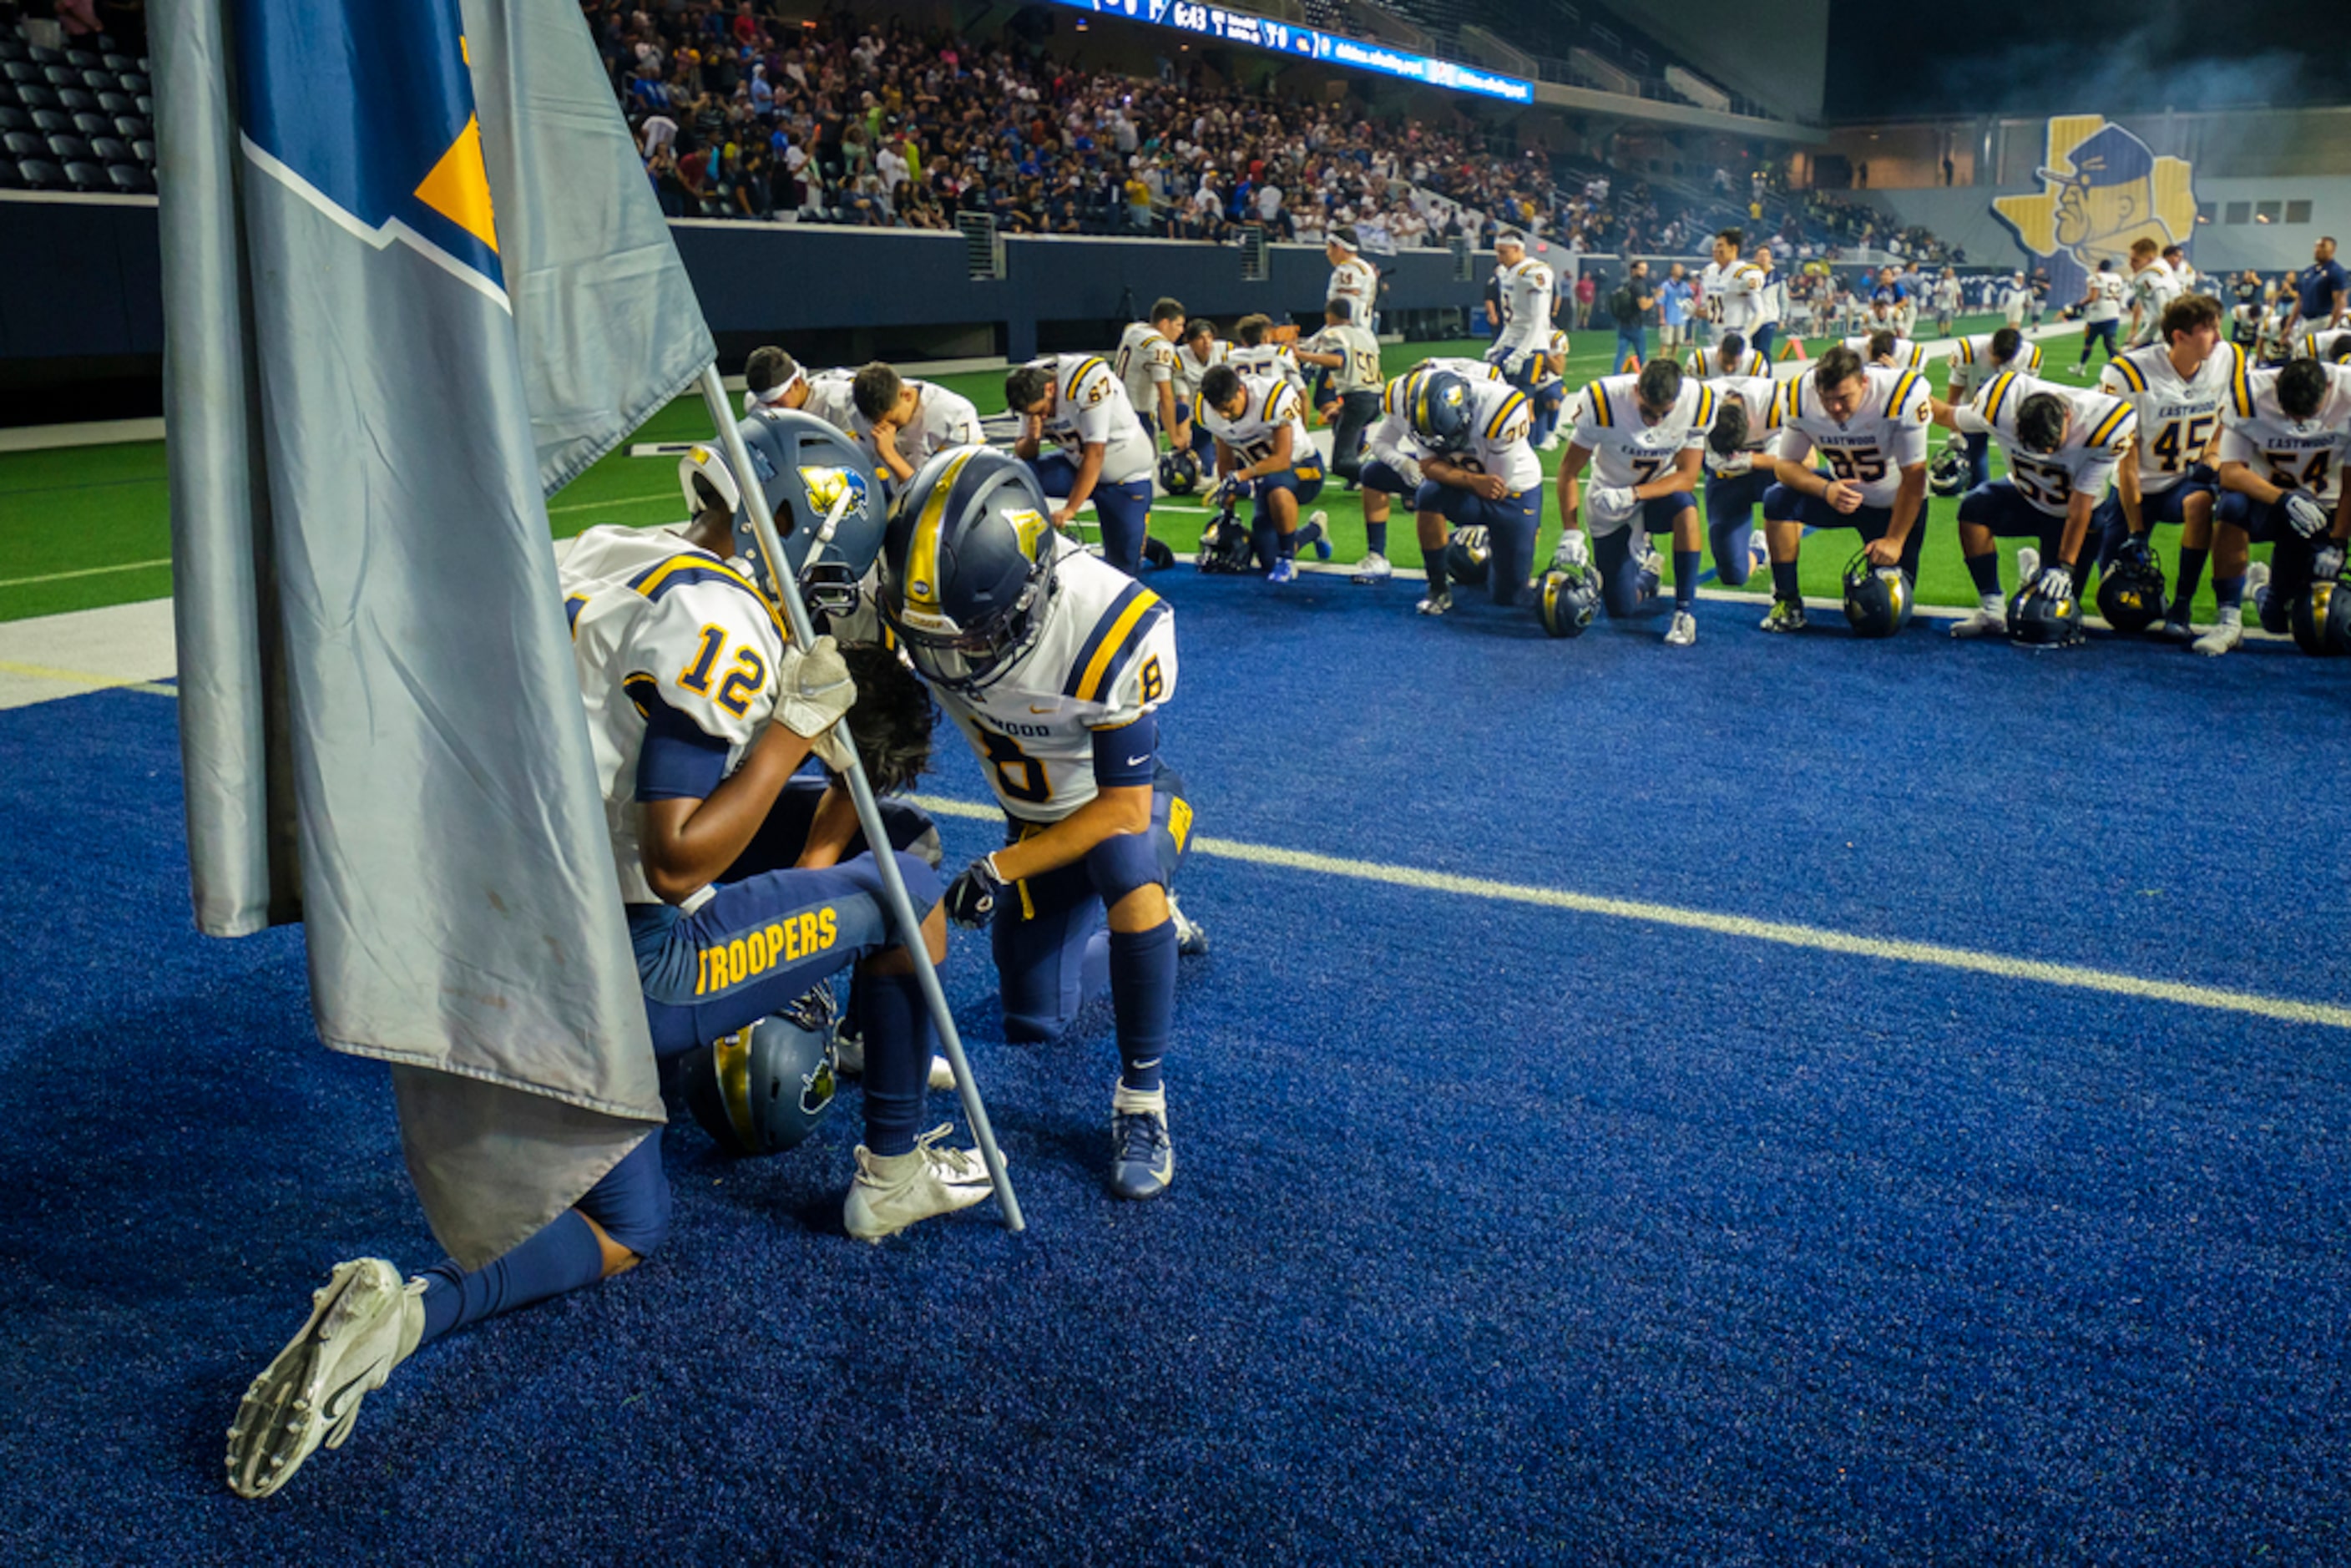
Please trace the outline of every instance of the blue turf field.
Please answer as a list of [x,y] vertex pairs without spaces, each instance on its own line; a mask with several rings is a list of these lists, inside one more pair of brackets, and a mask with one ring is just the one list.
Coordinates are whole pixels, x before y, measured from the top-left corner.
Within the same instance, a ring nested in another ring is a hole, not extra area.
[[[359,1252],[434,1260],[400,1165],[382,1071],[311,1043],[298,932],[213,944],[190,930],[171,701],[116,692],[0,714],[0,875],[15,894],[0,1050],[0,1380],[8,1402],[0,1526],[21,1561],[93,1563],[776,1562],[2324,1562],[2350,1560],[2351,1030],[1195,854],[1181,888],[1217,950],[1186,970],[1169,1072],[1180,1176],[1162,1204],[1119,1207],[1101,1191],[1111,1046],[1004,1046],[976,942],[952,955],[947,976],[1031,1225],[1016,1239],[984,1207],[867,1249],[839,1234],[854,1099],[811,1147],[765,1164],[725,1165],[689,1124],[666,1135],[678,1211],[670,1246],[635,1274],[431,1347],[370,1400],[352,1442],[258,1505],[221,1488],[221,1436],[245,1382],[295,1326],[329,1264]],[[1603,626],[1572,645],[1480,603],[1435,623],[1410,615],[1415,586],[1199,579],[1156,580],[1178,608],[1185,666],[1165,732],[1211,838],[2347,1005],[2346,670],[2272,643],[2219,661],[2105,640],[2069,654],[1951,644],[1926,622],[1890,644],[1761,636],[1755,605],[1704,602],[1694,651]],[[977,800],[977,768],[958,748],[931,787]],[[955,862],[995,842],[983,822],[943,823]]]

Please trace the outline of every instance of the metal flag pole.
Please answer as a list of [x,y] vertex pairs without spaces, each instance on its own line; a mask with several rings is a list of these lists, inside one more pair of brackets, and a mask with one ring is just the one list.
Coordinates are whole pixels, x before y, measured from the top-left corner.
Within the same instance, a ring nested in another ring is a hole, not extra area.
[[[862,829],[881,872],[885,899],[901,935],[955,1075],[959,1097],[994,1187],[1006,1228],[1017,1233],[1025,1228],[1025,1222],[921,928],[899,870],[874,795],[852,745],[850,768],[845,775]],[[760,544],[773,568],[771,574],[796,648],[805,653],[815,638],[799,586],[786,562],[768,503],[758,483],[715,361],[701,371],[700,388]],[[849,740],[847,722],[840,721],[841,738]]]

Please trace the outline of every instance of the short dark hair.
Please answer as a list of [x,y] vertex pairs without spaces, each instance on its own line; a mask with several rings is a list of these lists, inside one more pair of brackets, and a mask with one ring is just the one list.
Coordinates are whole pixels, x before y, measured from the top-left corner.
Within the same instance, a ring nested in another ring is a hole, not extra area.
[[1343,295],[1331,298],[1326,304],[1324,313],[1327,319],[1338,322],[1345,323],[1352,322],[1353,316],[1353,301]]
[[1865,367],[1859,354],[1844,344],[1839,343],[1824,351],[1816,364],[1813,373],[1816,385],[1823,390],[1839,385],[1864,373]]
[[1677,400],[1681,392],[1682,368],[1670,358],[1660,357],[1652,360],[1641,369],[1636,383],[1637,397],[1644,407],[1652,409],[1668,407]]
[[1996,363],[2005,364],[2014,361],[2022,349],[2024,340],[2021,330],[2015,327],[2004,326],[1993,333],[1990,347],[1991,359]]
[[1215,339],[1217,326],[1212,319],[1203,317],[1187,318],[1185,338],[1186,341],[1200,338]]
[[1170,319],[1184,319],[1186,311],[1181,302],[1171,297],[1162,297],[1152,306],[1150,319],[1153,324]]
[[858,413],[870,422],[878,420],[894,409],[902,394],[904,382],[896,370],[886,362],[876,361],[868,363],[856,372],[852,383],[852,402]]
[[1748,344],[1744,337],[1737,332],[1727,332],[1719,339],[1719,350],[1722,363],[1727,367],[1736,366]]
[[2291,360],[2278,373],[2274,390],[2281,411],[2290,418],[2299,420],[2309,419],[2318,413],[2329,382],[2329,373],[2326,367],[2316,358],[2301,357]]
[[2176,334],[2191,332],[2204,326],[2219,327],[2221,308],[2217,298],[2203,294],[2183,294],[2167,305],[2160,319],[2160,337],[2168,344]]
[[1245,347],[1254,347],[1261,345],[1272,325],[1270,317],[1262,313],[1253,313],[1243,317],[1237,321],[1234,330],[1237,340]]
[[2045,455],[2055,451],[2064,441],[2068,411],[2066,402],[2053,392],[2040,392],[2028,396],[2017,411],[2016,430],[2019,443],[2031,451]]
[[1736,251],[1742,248],[1744,238],[1743,230],[1734,227],[1720,230],[1715,237],[1728,244]]
[[1868,356],[1871,361],[1891,357],[1894,353],[1898,335],[1893,331],[1880,329],[1872,332],[1869,336],[1867,345]]
[[1745,445],[1749,432],[1749,419],[1743,400],[1737,396],[1726,396],[1721,399],[1722,405],[1708,435],[1708,444],[1717,456],[1727,458]]
[[1208,369],[1203,375],[1200,386],[1201,402],[1207,407],[1220,409],[1242,388],[1239,374],[1229,364],[1218,364]]
[[762,394],[790,381],[800,369],[791,355],[778,346],[764,346],[753,350],[747,362],[745,375],[747,390],[756,394]]
[[1052,376],[1047,370],[1034,365],[1020,365],[1008,371],[1005,386],[1008,407],[1016,412],[1024,412],[1047,394],[1052,384]]
[[879,643],[850,643],[840,650],[855,685],[856,697],[846,716],[853,745],[873,791],[883,796],[910,789],[930,767],[936,711],[928,689],[894,648]]

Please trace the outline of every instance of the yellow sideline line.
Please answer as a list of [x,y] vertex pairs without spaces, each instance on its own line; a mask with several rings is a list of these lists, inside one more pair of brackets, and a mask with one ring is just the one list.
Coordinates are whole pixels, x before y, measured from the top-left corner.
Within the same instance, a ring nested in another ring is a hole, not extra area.
[[0,673],[71,684],[89,689],[125,689],[175,698],[179,695],[175,687],[141,679],[119,677],[4,660],[0,660]]
[[[2004,979],[2062,987],[2305,1024],[2351,1030],[2351,1007],[2289,999],[2249,992],[2152,979],[2115,972],[1921,942],[1883,939],[1823,928],[1654,903],[1611,898],[1196,835],[1190,842],[1191,852],[1264,866],[1695,930],[1823,952],[1988,975]],[[995,807],[930,796],[914,796],[914,802],[935,816],[1001,821]]]

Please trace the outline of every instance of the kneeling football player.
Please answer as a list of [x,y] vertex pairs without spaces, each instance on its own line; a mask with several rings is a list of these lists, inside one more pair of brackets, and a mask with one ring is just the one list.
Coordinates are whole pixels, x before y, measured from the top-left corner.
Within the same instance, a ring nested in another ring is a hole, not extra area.
[[[1694,495],[1708,441],[1717,418],[1718,395],[1708,383],[1685,375],[1675,361],[1660,357],[1635,373],[1605,377],[1592,383],[1578,399],[1573,433],[1559,472],[1563,528],[1553,569],[1569,570],[1586,562],[1585,531],[1588,526],[1608,612],[1613,620],[1639,615],[1658,581],[1650,536],[1669,533],[1675,551],[1675,611],[1664,640],[1670,645],[1689,646],[1698,635],[1693,610],[1704,536]],[[1587,497],[1581,495],[1576,480],[1589,463],[1595,477]],[[1588,500],[1589,519],[1580,515]]]
[[1205,372],[1201,382],[1200,419],[1217,439],[1218,501],[1234,506],[1244,494],[1252,500],[1251,532],[1257,559],[1268,568],[1269,580],[1277,583],[1295,580],[1295,556],[1301,545],[1311,545],[1323,559],[1332,555],[1324,515],[1319,511],[1301,525],[1299,509],[1319,497],[1324,480],[1322,460],[1303,421],[1304,399],[1289,381],[1272,371],[1250,375],[1222,364]]
[[1416,608],[1420,614],[1443,615],[1453,608],[1446,560],[1449,527],[1486,528],[1490,549],[1487,582],[1493,603],[1531,607],[1536,601],[1531,575],[1541,517],[1544,479],[1540,459],[1531,446],[1532,412],[1530,396],[1506,382],[1473,380],[1444,369],[1416,371],[1402,400],[1411,449],[1425,478],[1415,497],[1417,532],[1430,591]]
[[[876,862],[856,841],[856,819],[841,790],[828,791],[788,844],[766,829],[788,780],[811,754],[847,766],[832,727],[858,699],[842,654],[828,637],[798,653],[769,603],[770,565],[738,518],[740,492],[716,453],[697,446],[680,464],[693,518],[682,530],[592,529],[578,540],[559,572],[588,723],[656,1056],[680,1071],[751,1030],[806,1012],[800,1002],[841,970],[855,968],[852,1015],[863,1036],[865,1134],[843,1214],[849,1234],[870,1241],[983,1199],[993,1186],[977,1154],[939,1146],[947,1127],[922,1134],[935,1027],[885,905]],[[230,1487],[254,1498],[277,1490],[319,1446],[347,1437],[363,1398],[419,1348],[472,1322],[582,1288],[638,1265],[666,1239],[671,1200],[655,1134],[646,1136],[569,1209],[501,1257],[475,1270],[448,1260],[405,1282],[390,1261],[366,1257],[338,1265],[306,1325],[247,1390],[229,1436]],[[879,546],[883,521],[872,482],[845,437],[807,414],[774,410],[760,439],[780,458],[773,499],[801,559],[781,563],[810,587],[852,585]],[[898,865],[935,961],[946,952],[937,875],[920,854],[898,852]],[[837,512],[827,563],[807,559],[816,521]]]
[[935,455],[897,501],[881,556],[877,597],[883,618],[972,747],[1006,815],[1005,847],[971,863],[948,887],[945,906],[958,925],[989,928],[1008,1038],[1022,1042],[1062,1038],[1090,998],[1110,994],[1121,1068],[1112,1106],[1111,1188],[1123,1198],[1153,1198],[1165,1190],[1175,1171],[1161,1063],[1172,1032],[1177,955],[1206,948],[1169,891],[1193,819],[1181,780],[1160,758],[1157,712],[1176,690],[1176,652],[1172,611],[1155,593],[1079,549],[1049,526],[1045,499],[1023,464],[978,445]]

